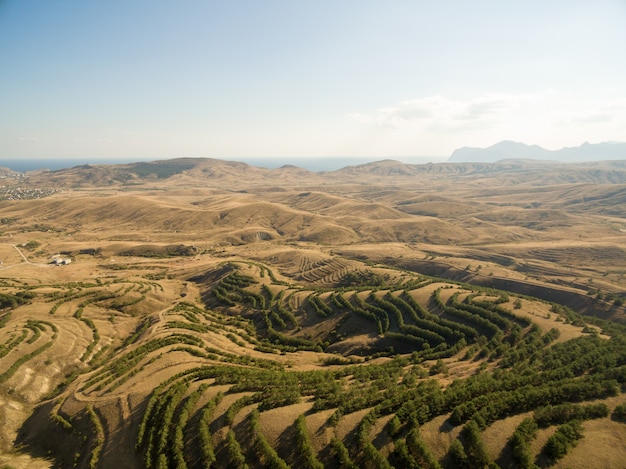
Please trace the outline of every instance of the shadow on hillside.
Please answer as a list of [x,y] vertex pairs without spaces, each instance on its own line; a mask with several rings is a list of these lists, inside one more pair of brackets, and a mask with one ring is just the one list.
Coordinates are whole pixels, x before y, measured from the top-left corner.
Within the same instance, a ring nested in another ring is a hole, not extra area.
[[14,446],[23,452],[37,458],[44,458],[55,462],[53,467],[73,467],[75,462],[75,455],[80,452],[81,442],[73,430],[64,430],[50,418],[55,403],[51,401],[37,407],[20,428]]

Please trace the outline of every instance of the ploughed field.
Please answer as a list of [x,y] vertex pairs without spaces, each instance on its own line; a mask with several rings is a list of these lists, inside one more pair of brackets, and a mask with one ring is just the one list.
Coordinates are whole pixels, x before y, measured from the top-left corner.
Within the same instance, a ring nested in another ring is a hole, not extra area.
[[[27,195],[0,200],[0,464],[10,467],[398,467],[620,467],[626,459],[626,327],[624,323],[626,257],[625,168],[614,162],[606,168],[532,163],[412,165],[384,161],[328,173],[310,173],[290,166],[271,171],[217,160],[184,159],[146,164],[87,167],[28,174],[5,193]],[[32,191],[16,190],[26,183]]]

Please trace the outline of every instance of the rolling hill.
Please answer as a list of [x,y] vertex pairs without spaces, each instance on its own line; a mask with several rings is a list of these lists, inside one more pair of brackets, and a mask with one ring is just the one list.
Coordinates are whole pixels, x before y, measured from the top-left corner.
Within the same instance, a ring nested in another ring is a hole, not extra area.
[[145,164],[81,166],[65,170],[30,173],[7,181],[0,213],[0,467],[162,468],[237,467],[619,467],[626,458],[626,320],[624,280],[626,273],[626,167],[622,160],[591,165],[522,161],[409,165],[387,160],[318,174],[290,166],[270,170],[219,160],[186,158]]

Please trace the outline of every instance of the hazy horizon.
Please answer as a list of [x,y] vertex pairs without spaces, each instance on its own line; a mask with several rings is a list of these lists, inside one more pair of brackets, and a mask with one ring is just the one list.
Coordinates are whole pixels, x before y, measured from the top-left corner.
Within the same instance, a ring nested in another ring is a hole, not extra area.
[[319,2],[311,3],[238,1],[225,3],[152,1],[91,3],[66,0],[52,4],[27,0],[0,2],[0,103],[0,159],[46,156],[53,158],[169,158],[173,155],[196,155],[229,160],[245,155],[257,158],[349,157],[356,155],[398,159],[410,155],[446,155],[463,146],[486,147],[504,138],[535,144],[551,150],[587,142],[626,141],[626,64],[621,58],[626,54],[626,3],[620,0],[507,3],[486,0],[470,4],[459,2]]
[[[213,158],[219,160],[241,162],[253,166],[271,169],[287,165],[291,165],[312,171],[330,171],[356,165],[364,164],[387,159],[391,159],[410,164],[423,164],[431,162],[445,162],[449,157],[360,157],[312,157],[282,158],[278,157],[270,158],[253,157]],[[187,157],[183,157],[161,158],[91,158],[87,157],[63,158],[0,158],[0,166],[19,172],[23,172],[39,170],[48,170],[53,171],[86,164],[105,165],[126,164],[140,162],[149,162]],[[206,158],[199,156],[193,156],[188,158]]]

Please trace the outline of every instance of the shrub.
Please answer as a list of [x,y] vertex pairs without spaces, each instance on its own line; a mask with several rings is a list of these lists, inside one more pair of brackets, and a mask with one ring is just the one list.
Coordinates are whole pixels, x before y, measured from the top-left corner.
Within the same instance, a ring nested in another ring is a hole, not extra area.
[[622,403],[622,404],[617,405],[612,414],[612,418],[615,420],[622,421],[626,422],[626,403]]
[[572,446],[576,446],[578,440],[583,437],[581,422],[576,420],[559,426],[557,430],[547,441],[543,449],[544,454],[549,458],[555,461],[564,457]]

